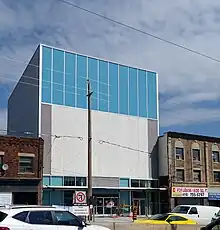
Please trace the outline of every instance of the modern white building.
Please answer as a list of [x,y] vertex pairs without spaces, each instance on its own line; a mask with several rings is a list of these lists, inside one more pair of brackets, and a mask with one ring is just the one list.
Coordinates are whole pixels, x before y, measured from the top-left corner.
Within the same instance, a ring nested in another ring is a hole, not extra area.
[[[156,209],[157,197],[158,186],[156,180],[152,178],[152,171],[150,154],[157,140],[159,123],[158,118],[158,78],[157,73],[87,56],[43,45],[39,45],[9,99],[8,104],[8,129],[10,134],[42,136],[45,142],[44,153],[44,182],[43,200],[44,204],[71,205],[74,190],[87,190],[87,85],[87,79],[90,79],[93,94],[91,99],[92,113],[92,157],[93,193],[97,198],[96,214],[105,215],[116,212],[116,206],[123,204],[127,207],[135,202],[139,207],[139,214],[149,214]],[[114,207],[109,208],[108,204],[110,200],[114,202]],[[123,210],[128,211],[128,207]]]

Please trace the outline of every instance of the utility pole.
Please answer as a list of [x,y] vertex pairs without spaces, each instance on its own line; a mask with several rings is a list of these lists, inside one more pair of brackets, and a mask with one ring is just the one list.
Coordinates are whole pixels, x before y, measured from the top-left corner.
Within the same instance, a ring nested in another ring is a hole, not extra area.
[[[88,113],[88,193],[87,195],[89,203],[92,197],[92,138],[91,121],[91,97],[93,93],[91,90],[90,86],[90,82],[91,81],[87,80],[87,95]],[[90,208],[89,217],[89,222],[92,219],[93,209]]]

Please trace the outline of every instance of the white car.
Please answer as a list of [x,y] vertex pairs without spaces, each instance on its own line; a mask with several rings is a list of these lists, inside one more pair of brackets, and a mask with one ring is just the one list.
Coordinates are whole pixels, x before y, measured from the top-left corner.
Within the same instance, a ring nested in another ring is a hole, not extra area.
[[0,207],[0,230],[69,230],[76,230],[80,229],[89,230],[111,230],[105,227],[94,225],[88,225],[83,221],[73,214],[66,210],[54,207],[48,206],[30,206],[10,206]]

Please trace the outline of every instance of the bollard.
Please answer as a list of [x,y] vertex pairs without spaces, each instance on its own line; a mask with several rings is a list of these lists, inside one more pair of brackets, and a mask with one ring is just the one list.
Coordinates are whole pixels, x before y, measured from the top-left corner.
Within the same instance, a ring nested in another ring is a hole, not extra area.
[[177,225],[173,224],[171,224],[171,230],[177,230]]
[[113,230],[116,230],[116,224],[117,223],[113,222]]

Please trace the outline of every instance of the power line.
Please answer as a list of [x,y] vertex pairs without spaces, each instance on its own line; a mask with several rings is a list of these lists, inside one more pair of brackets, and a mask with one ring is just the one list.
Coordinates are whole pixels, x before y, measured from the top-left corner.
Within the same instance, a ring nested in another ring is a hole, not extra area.
[[[16,62],[19,62],[26,65],[27,66],[25,67],[30,66],[38,68],[41,66],[34,64],[33,64],[29,62],[22,61],[18,59],[8,57],[4,56],[0,56],[0,58]],[[67,73],[63,71],[51,69],[49,68],[44,68],[46,67],[42,68],[42,72],[44,70],[48,70],[53,73],[58,73],[65,74],[65,76],[72,76],[72,74],[71,73]],[[101,82],[101,81],[93,79],[88,79],[92,82],[96,82],[98,84],[110,86],[113,86],[105,82]],[[89,78],[80,76],[73,76],[77,78],[82,78],[86,80]],[[24,76],[26,75],[22,75],[20,76]],[[35,79],[37,79],[36,77]]]
[[106,20],[110,22],[114,23],[132,30],[148,36],[160,41],[164,42],[171,45],[182,49],[195,54],[211,60],[216,62],[220,63],[220,60],[211,56],[200,52],[195,50],[171,41],[164,38],[160,37],[148,32],[142,30],[127,24],[114,19],[113,19],[101,14],[85,8],[71,2],[69,2],[65,0],[59,0],[59,1],[71,6],[88,13]]
[[[18,84],[22,84],[37,87],[39,87],[39,84],[35,84],[27,82],[21,81],[23,80],[21,77],[19,81],[18,81],[14,79],[9,78],[2,76],[0,76],[0,78],[9,80],[10,81],[16,82]],[[43,80],[42,82],[51,83],[52,85],[65,86],[65,87],[75,89],[77,91],[85,91],[85,96],[86,94],[86,89],[84,89],[77,87],[72,86],[59,83],[53,82],[52,84],[51,82],[47,80]],[[82,94],[77,92],[73,93],[72,91],[57,89],[56,90],[56,91],[69,93],[75,95],[82,95]],[[94,91],[95,94],[102,96],[111,97],[111,95],[100,92]],[[24,75],[21,76],[24,78],[25,78],[38,81],[40,80],[38,79],[30,76]],[[94,97],[94,99],[97,99],[102,100],[108,102],[108,100],[103,99],[99,97],[100,98]],[[42,85],[42,88],[49,88],[48,86]]]
[[137,149],[127,146],[122,145],[115,143],[103,140],[99,140],[100,145],[101,144],[105,144],[114,146],[122,148],[133,151],[135,151],[143,153],[150,154],[149,152]]

